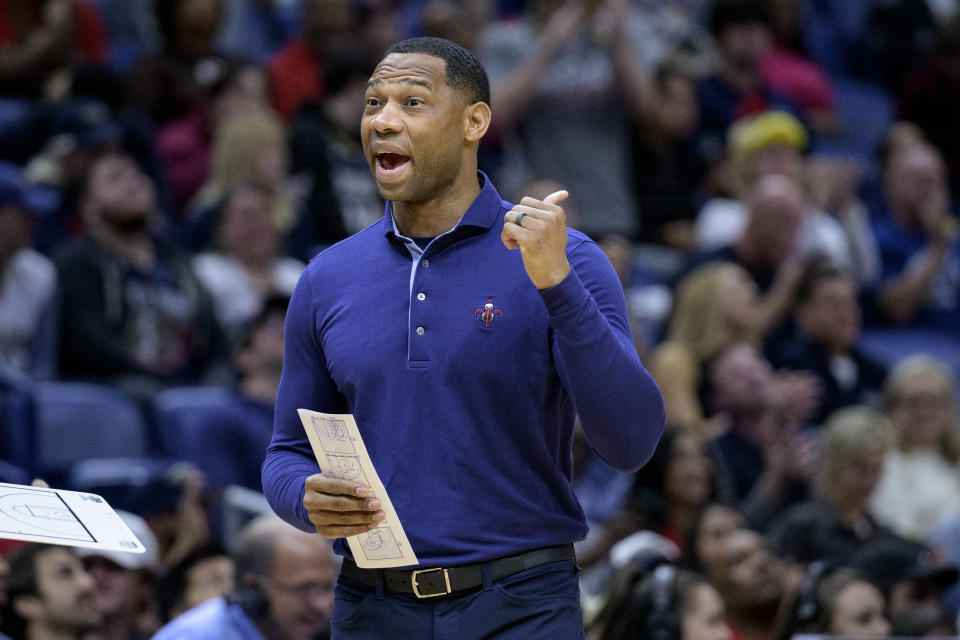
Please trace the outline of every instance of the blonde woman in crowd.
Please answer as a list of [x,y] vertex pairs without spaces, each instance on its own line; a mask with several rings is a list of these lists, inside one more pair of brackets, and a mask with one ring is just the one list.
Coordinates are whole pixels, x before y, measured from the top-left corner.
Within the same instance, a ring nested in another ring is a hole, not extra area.
[[297,215],[295,200],[289,181],[289,160],[285,127],[277,115],[268,110],[258,110],[251,113],[240,114],[226,120],[216,130],[213,148],[210,174],[206,182],[191,204],[189,216],[218,205],[232,186],[242,181],[257,183],[272,192],[272,211],[275,222],[281,232],[286,233],[294,225]]
[[666,408],[667,423],[690,427],[706,435],[710,435],[711,429],[697,395],[701,375],[700,370],[702,363],[728,345],[738,342],[754,344],[758,341],[757,321],[759,314],[756,286],[747,272],[736,264],[725,262],[711,262],[695,269],[682,280],[677,288],[666,338],[651,354],[650,371],[663,392]]
[[820,443],[819,463],[812,484],[813,499],[790,508],[770,527],[768,537],[774,550],[781,558],[802,565],[818,560],[841,561],[866,542],[889,535],[889,531],[872,517],[869,507],[883,470],[884,460],[893,440],[893,427],[882,413],[863,406],[852,406],[833,413],[825,423]]
[[889,374],[884,390],[884,410],[895,426],[896,445],[887,456],[879,487],[871,502],[872,512],[876,518],[901,536],[921,541],[936,526],[945,520],[960,513],[960,424],[955,379],[942,363],[928,355],[916,355],[903,360]]

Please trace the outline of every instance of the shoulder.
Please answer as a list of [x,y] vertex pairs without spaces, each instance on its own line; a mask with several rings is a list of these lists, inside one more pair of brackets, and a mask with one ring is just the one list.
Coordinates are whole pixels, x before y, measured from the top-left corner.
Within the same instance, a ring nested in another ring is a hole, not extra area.
[[15,272],[22,277],[31,278],[39,287],[44,288],[52,286],[56,280],[56,269],[53,262],[46,256],[30,248],[20,249],[15,255],[11,264],[11,270]]
[[[231,620],[231,608],[223,598],[214,598],[182,614],[167,624],[154,636],[153,640],[218,640],[225,637],[241,637],[236,635],[237,631]],[[242,615],[238,610],[237,615]]]

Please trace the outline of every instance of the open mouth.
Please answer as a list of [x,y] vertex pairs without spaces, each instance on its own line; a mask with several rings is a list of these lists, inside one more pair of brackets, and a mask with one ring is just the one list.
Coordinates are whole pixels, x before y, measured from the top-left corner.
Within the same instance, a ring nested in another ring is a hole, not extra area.
[[404,165],[409,162],[410,158],[407,156],[395,153],[385,153],[377,155],[377,159],[380,167],[386,171],[392,171]]

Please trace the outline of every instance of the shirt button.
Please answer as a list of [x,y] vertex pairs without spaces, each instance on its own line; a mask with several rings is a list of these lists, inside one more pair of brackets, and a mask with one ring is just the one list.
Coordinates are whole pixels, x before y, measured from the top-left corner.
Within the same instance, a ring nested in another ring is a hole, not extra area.
[[424,268],[429,267],[430,263],[428,259],[423,259],[421,263]]
[[426,297],[424,293],[422,292],[421,292],[417,294],[417,298],[420,302],[421,301],[425,300]]
[[416,332],[419,335],[423,335],[425,331],[424,327],[420,326],[421,327],[417,327]]

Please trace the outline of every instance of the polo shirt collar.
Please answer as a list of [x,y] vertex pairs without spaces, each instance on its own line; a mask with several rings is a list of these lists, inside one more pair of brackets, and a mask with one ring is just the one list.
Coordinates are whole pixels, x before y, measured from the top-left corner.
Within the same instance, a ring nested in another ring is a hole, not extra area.
[[[454,227],[441,236],[454,235],[458,237],[469,235],[491,229],[501,218],[500,214],[503,203],[502,198],[487,175],[482,171],[478,171],[478,177],[481,183],[481,191],[468,209]],[[384,224],[384,233],[388,238],[401,240],[406,237],[399,232],[392,215],[392,202],[387,202],[385,207]]]

